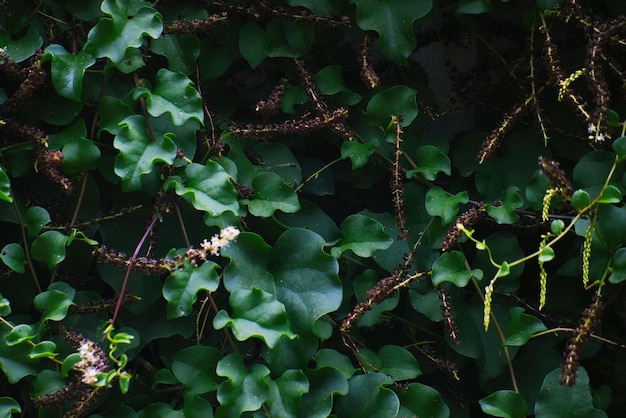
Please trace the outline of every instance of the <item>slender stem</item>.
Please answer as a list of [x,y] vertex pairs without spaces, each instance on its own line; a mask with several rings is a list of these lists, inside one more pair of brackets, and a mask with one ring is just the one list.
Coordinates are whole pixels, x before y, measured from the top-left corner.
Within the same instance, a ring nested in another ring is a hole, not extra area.
[[320,173],[321,173],[328,168],[337,163],[343,159],[344,158],[340,157],[336,159],[325,165],[314,173],[312,174],[293,190],[297,192],[301,190],[301,188],[311,181],[313,179],[318,177]]
[[20,212],[17,202],[15,198],[13,198],[13,204],[20,227],[21,234],[22,236],[23,246],[25,253],[26,260],[37,290],[40,294],[42,291],[36,273],[34,269],[33,261],[30,254],[29,244],[27,239],[26,232],[26,226]]

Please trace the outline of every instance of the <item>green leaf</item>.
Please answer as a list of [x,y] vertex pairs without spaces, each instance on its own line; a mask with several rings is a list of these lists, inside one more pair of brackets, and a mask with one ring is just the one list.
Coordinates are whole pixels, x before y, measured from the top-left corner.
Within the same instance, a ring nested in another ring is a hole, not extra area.
[[239,49],[242,55],[248,62],[251,68],[253,69],[259,66],[265,58],[265,51],[269,44],[270,40],[270,36],[268,32],[263,29],[255,22],[248,22],[240,27],[238,43],[239,41]]
[[406,65],[406,60],[416,47],[416,40],[413,29],[413,23],[430,12],[433,4],[432,0],[378,0],[374,1],[366,0],[351,0],[350,4],[357,4],[356,22],[363,31],[375,30],[379,35],[379,48],[386,58],[398,64]]
[[335,95],[339,94],[341,102],[348,105],[355,105],[361,100],[361,96],[345,86],[345,84],[342,73],[342,67],[338,65],[330,65],[323,68],[316,74],[315,79],[316,83],[322,95]]
[[172,360],[171,369],[174,376],[182,383],[189,388],[192,393],[201,394],[216,391],[219,385],[219,378],[216,372],[216,367],[222,355],[217,348],[201,345],[197,345],[184,348],[176,352]]
[[4,336],[5,342],[7,346],[13,346],[29,341],[33,339],[37,336],[32,326],[27,324],[17,324],[14,328],[10,329],[10,332]]
[[85,49],[97,58],[108,57],[115,63],[122,63],[129,48],[139,48],[143,44],[144,36],[148,36],[154,39],[160,37],[162,30],[162,22],[161,15],[146,2],[141,2],[139,7],[132,11],[130,2],[123,0],[103,0],[101,10],[110,17],[101,18],[98,22],[90,31]]
[[607,251],[613,251],[625,245],[626,243],[626,208],[612,205],[600,205],[597,212],[598,216],[595,225],[595,231],[599,241]]
[[10,315],[11,314],[11,310],[10,301],[6,298],[2,297],[1,293],[0,296],[0,316],[4,316],[5,317]]
[[51,222],[51,219],[48,211],[42,207],[36,206],[32,206],[27,209],[26,215],[26,225],[29,237],[31,238],[37,236],[46,225]]
[[43,45],[43,39],[36,29],[31,25],[25,35],[21,38],[17,40],[12,40],[10,35],[2,28],[0,28],[0,46],[5,48],[5,52],[9,58],[18,63],[19,63],[33,56],[37,50]]
[[469,281],[472,274],[467,268],[467,262],[464,254],[459,251],[451,251],[443,254],[436,260],[432,267],[432,275],[431,280],[434,286],[436,287],[445,282],[450,282],[459,287],[465,287]]
[[338,399],[334,412],[339,416],[343,418],[362,417],[374,418],[393,417],[397,415],[400,403],[396,394],[384,386],[390,385],[392,381],[389,377],[381,373],[370,373],[366,374],[353,376],[349,381],[349,391],[347,395]]
[[280,19],[273,19],[267,26],[267,30],[269,34],[269,42],[265,50],[266,57],[279,57],[298,58],[305,54],[311,47],[314,37],[313,25],[309,24]]
[[389,127],[393,116],[402,115],[403,119],[401,126],[405,127],[411,124],[418,114],[418,107],[416,101],[417,91],[406,86],[402,85],[398,85],[376,93],[369,101],[367,107],[367,117],[368,121],[371,125],[381,127],[386,131]]
[[263,340],[272,349],[283,336],[292,339],[296,337],[290,330],[284,305],[276,300],[274,296],[254,286],[253,290],[243,289],[238,289],[230,294],[229,303],[233,311],[232,316],[222,310],[218,312],[214,319],[213,324],[217,330],[226,327],[232,328],[234,336],[240,341],[244,341],[252,337],[257,337]]
[[217,264],[210,261],[206,261],[199,267],[195,267],[188,263],[182,269],[178,269],[173,272],[166,278],[162,290],[163,296],[168,303],[167,308],[167,318],[172,319],[190,315],[193,311],[193,305],[197,299],[197,294],[200,290],[215,291],[219,285],[219,277],[216,271]]
[[576,384],[572,386],[561,385],[560,382],[562,372],[560,368],[552,371],[545,377],[540,391],[537,397],[534,410],[536,416],[544,418],[606,418],[607,416],[605,412],[595,408],[593,404],[593,400],[590,392],[589,379],[587,372],[582,366],[579,366],[576,375]]
[[554,250],[550,247],[547,246],[542,249],[537,259],[541,262],[547,262],[552,260],[555,256]]
[[433,418],[447,418],[451,415],[448,407],[445,403],[440,393],[431,387],[420,383],[412,383],[396,392],[400,401],[400,408],[397,416],[402,417],[423,416]]
[[209,401],[200,395],[193,392],[187,392],[184,396],[184,404],[182,410],[184,414],[185,418],[201,417],[206,418],[213,418],[213,408]]
[[622,247],[615,252],[613,256],[613,260],[611,266],[611,274],[609,277],[609,282],[614,284],[618,284],[626,280],[626,248]]
[[33,301],[35,308],[42,312],[42,323],[48,320],[57,321],[61,321],[66,317],[69,307],[74,304],[73,301],[75,293],[75,290],[68,285],[62,282],[54,282],[48,288],[48,290],[36,295]]
[[81,353],[73,353],[69,355],[63,360],[63,361],[61,369],[64,377],[68,376],[71,370],[73,370],[76,365],[77,364],[82,360],[80,354]]
[[5,170],[1,165],[0,168],[0,199],[11,204],[13,200],[11,193],[11,184],[10,179]]
[[244,199],[242,202],[247,205],[251,214],[260,217],[269,217],[277,210],[287,213],[292,213],[297,212],[300,208],[298,197],[294,190],[278,175],[272,172],[266,172],[256,175],[252,181],[252,187],[254,191],[254,198],[251,200]]
[[509,312],[509,322],[507,332],[508,337],[504,345],[513,346],[521,346],[526,344],[535,333],[543,331],[547,329],[543,323],[536,317],[524,313],[525,309],[520,307],[512,307]]
[[174,188],[177,194],[193,205],[195,209],[207,212],[212,216],[216,216],[225,212],[229,211],[235,214],[239,214],[239,205],[237,199],[237,193],[229,178],[231,178],[221,165],[212,160],[208,160],[205,165],[194,163],[189,164],[185,168],[185,179],[175,176],[169,178],[164,182],[163,189],[166,191]]
[[135,114],[133,108],[125,101],[115,97],[109,96],[105,96],[100,99],[98,106],[99,120],[99,132],[104,130],[116,136],[122,128],[120,124],[123,120]]
[[520,192],[519,188],[515,186],[511,186],[506,189],[503,203],[498,206],[489,206],[487,209],[488,214],[496,220],[500,224],[512,224],[518,221],[519,217],[515,212],[515,210],[523,206],[524,202],[519,193]]
[[554,234],[560,234],[563,230],[565,226],[564,222],[562,220],[558,219],[557,220],[553,220],[551,223],[551,232]]
[[491,416],[509,418],[522,418],[526,416],[528,407],[523,397],[517,392],[509,390],[500,390],[484,398],[479,400],[479,404],[483,412]]
[[576,210],[581,211],[589,206],[591,202],[591,199],[588,192],[579,189],[574,192],[572,196],[572,205]]
[[20,414],[22,411],[20,404],[14,399],[10,397],[0,397],[0,418],[11,418],[13,415],[13,413]]
[[270,270],[269,262],[272,248],[264,242],[260,236],[252,233],[242,232],[237,238],[237,240],[221,250],[221,255],[229,259],[230,261],[224,272],[224,286],[230,293],[240,288],[251,288],[255,286],[267,292],[273,292],[275,288],[275,283],[274,278]]
[[325,348],[321,348],[315,355],[316,369],[331,368],[334,370],[338,371],[348,380],[354,374],[356,370],[350,359],[345,355],[333,349]]
[[35,239],[31,246],[31,254],[33,259],[43,263],[51,270],[56,270],[58,264],[64,260],[66,256],[66,247],[68,244],[70,238],[58,231],[46,231]]
[[349,388],[347,380],[338,370],[330,367],[326,367],[315,370],[305,370],[308,379],[310,388],[308,393],[304,394],[302,398],[302,406],[298,418],[326,418],[330,415],[333,405],[334,395],[344,395],[348,393]]
[[602,190],[600,198],[597,202],[600,203],[620,203],[622,200],[622,194],[620,190],[616,187],[612,185],[609,185]]
[[191,74],[195,73],[196,63],[200,54],[200,42],[197,36],[193,35],[164,35],[150,42],[150,48],[153,53],[167,57],[170,71],[181,72],[185,74]]
[[341,156],[343,159],[350,158],[352,164],[352,168],[355,169],[362,167],[368,162],[370,157],[379,145],[379,141],[377,139],[373,139],[363,144],[356,140],[346,141],[343,142],[341,148]]
[[309,391],[309,382],[302,370],[287,370],[275,380],[269,380],[270,390],[269,397],[267,402],[269,407],[269,415],[273,417],[296,417],[301,410],[302,396]]
[[389,248],[394,241],[385,231],[382,225],[377,221],[367,216],[359,214],[353,214],[343,220],[340,226],[340,230],[342,234],[342,238],[338,243],[331,251],[332,255],[337,258],[343,253],[350,250],[360,257],[371,257],[376,250],[383,250]]
[[461,0],[458,5],[456,9],[457,12],[463,14],[482,14],[490,10],[491,8],[490,0]]
[[101,156],[100,149],[91,141],[86,138],[87,131],[84,119],[79,119],[56,134],[50,135],[50,149],[62,149],[64,159],[62,164],[63,170],[69,174],[83,173],[85,170],[96,168],[100,161]]
[[115,158],[114,172],[122,179],[122,187],[124,191],[140,190],[142,186],[141,177],[152,172],[155,164],[159,162],[172,165],[176,156],[177,147],[170,134],[151,140],[146,129],[146,121],[142,116],[133,115],[120,122],[121,127],[113,142],[114,147],[120,151]]
[[33,359],[42,358],[54,358],[59,354],[55,352],[56,348],[56,344],[51,341],[43,341],[38,343],[33,347],[32,347],[31,351],[28,356]]
[[425,206],[429,215],[441,217],[442,224],[450,224],[457,216],[459,209],[458,205],[461,203],[467,203],[469,199],[468,193],[464,191],[451,196],[446,193],[441,187],[434,187],[429,189],[426,195]]
[[612,146],[613,151],[615,152],[620,160],[622,160],[626,159],[626,137],[622,136],[622,137],[617,138],[613,141]]
[[38,374],[39,370],[39,361],[28,357],[29,350],[22,345],[8,346],[5,341],[5,337],[9,331],[8,327],[4,326],[0,328],[0,367],[11,385],[16,383],[26,376],[34,376]]
[[186,123],[190,120],[195,120],[201,123],[203,122],[204,115],[202,107],[202,100],[198,92],[194,87],[194,83],[182,72],[175,72],[162,68],[157,72],[156,79],[156,86],[152,92],[148,89],[144,87],[136,89],[132,96],[135,101],[143,97],[146,101],[146,107],[150,116],[157,117],[165,113],[169,113],[175,126],[180,126]]
[[395,381],[411,380],[421,375],[422,373],[418,363],[413,354],[404,348],[396,345],[386,345],[381,348],[378,354],[380,361],[380,368],[378,371],[390,377]]
[[409,170],[406,174],[406,178],[410,178],[417,173],[421,173],[425,179],[432,181],[436,179],[439,172],[442,172],[447,175],[451,175],[451,162],[447,155],[442,152],[439,148],[432,145],[425,145],[418,148],[416,159],[417,168],[413,170]]
[[215,418],[225,418],[242,416],[243,412],[259,410],[269,397],[270,390],[268,379],[270,371],[263,365],[257,363],[252,365],[250,370],[247,370],[240,355],[236,354],[229,354],[220,360],[217,365],[216,370],[217,375],[228,378],[227,380],[221,383],[217,391],[217,399],[221,405],[215,411]]
[[24,250],[22,246],[16,243],[12,243],[5,245],[0,252],[0,258],[7,267],[16,272],[22,274],[25,272],[25,267],[26,263],[25,254]]
[[55,89],[60,96],[73,101],[80,102],[81,98],[83,79],[86,69],[92,66],[97,60],[84,50],[75,55],[70,53],[62,46],[54,43],[46,48],[42,58],[42,62],[51,61],[51,76],[53,85]]

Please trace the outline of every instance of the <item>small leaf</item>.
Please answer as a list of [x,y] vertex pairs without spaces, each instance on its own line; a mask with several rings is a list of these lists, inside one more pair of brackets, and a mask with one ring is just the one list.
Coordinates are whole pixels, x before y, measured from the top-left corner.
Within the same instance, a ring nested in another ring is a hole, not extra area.
[[[384,312],[392,310],[397,306],[399,299],[399,292],[395,292],[392,296],[379,303],[371,305],[368,310],[364,312],[362,316],[357,321],[357,325],[361,327],[371,327],[376,325],[380,320],[381,316]],[[362,302],[367,299],[367,292],[371,289],[378,283],[379,279],[378,275],[374,270],[368,269],[360,275],[355,278],[353,284],[354,291],[357,298],[358,302]]]
[[563,230],[565,226],[564,222],[562,220],[558,219],[551,222],[551,232],[554,234],[560,234]]
[[386,90],[380,91],[373,96],[368,103],[367,108],[367,119],[371,125],[381,127],[386,130],[388,128],[393,116],[397,116],[401,114],[403,118],[402,126],[405,127],[411,124],[418,114],[418,107],[416,101],[417,91],[406,86],[401,85],[397,85]]
[[204,115],[202,107],[202,100],[198,92],[194,87],[194,83],[182,72],[174,72],[163,68],[158,71],[156,78],[156,86],[152,92],[145,87],[139,88],[133,93],[133,99],[137,100],[142,96],[146,101],[146,106],[149,113],[152,117],[157,117],[165,113],[169,113],[172,119],[173,125],[180,126],[191,120],[195,120],[201,123],[203,122]]
[[268,398],[270,390],[267,380],[270,373],[266,366],[258,363],[253,364],[249,371],[244,364],[243,360],[239,354],[229,354],[221,359],[218,363],[216,369],[217,375],[228,378],[227,380],[221,383],[217,391],[217,399],[220,405],[215,412],[215,418],[241,417],[244,412],[258,411]]
[[459,209],[459,203],[466,203],[469,201],[469,197],[466,191],[460,192],[450,197],[441,187],[434,187],[427,191],[425,205],[428,215],[441,217],[441,222],[445,225],[450,223],[456,219]]
[[620,160],[622,160],[626,159],[626,137],[622,136],[614,140],[612,144],[612,148],[613,150],[617,155]]
[[580,211],[586,208],[590,205],[591,200],[589,195],[586,191],[582,190],[576,190],[572,196],[572,204],[576,210]]
[[269,380],[270,392],[268,400],[269,411],[269,415],[273,417],[297,417],[301,409],[301,399],[303,395],[309,391],[309,382],[302,370],[291,369],[284,372],[275,380]]
[[210,292],[215,291],[219,285],[219,277],[216,271],[217,264],[210,261],[206,261],[199,267],[195,267],[190,264],[186,264],[183,269],[177,269],[168,276],[165,281],[162,289],[163,297],[168,301],[167,310],[167,318],[172,319],[190,315],[193,311],[193,305],[197,299],[197,293],[202,290],[206,290]]
[[47,210],[41,207],[37,206],[32,206],[27,209],[26,215],[26,224],[29,238],[35,237],[47,224],[51,222],[50,216]]
[[24,250],[22,246],[16,243],[11,243],[6,245],[0,252],[0,258],[7,267],[16,272],[22,274],[25,272],[25,266],[26,262]]
[[251,214],[261,217],[269,217],[277,210],[287,213],[292,213],[297,212],[300,208],[298,197],[294,190],[288,185],[284,181],[280,176],[272,172],[266,172],[256,175],[252,181],[252,185],[254,192],[254,198],[251,200],[243,200],[243,203],[247,204]]
[[541,262],[547,262],[552,260],[555,256],[554,250],[550,247],[546,245],[541,251],[537,259]]
[[536,317],[524,313],[524,308],[518,307],[512,307],[509,312],[509,321],[507,333],[508,337],[504,345],[513,346],[521,346],[527,343],[534,333],[543,331],[547,329],[543,323]]
[[308,369],[305,372],[309,382],[309,392],[303,395],[301,412],[297,418],[325,418],[329,417],[333,408],[333,402],[336,398],[335,395],[343,395],[347,394],[349,389],[347,380],[337,369],[330,367],[326,367],[314,370]]
[[176,352],[172,361],[171,370],[175,377],[195,394],[202,394],[215,391],[218,387],[219,378],[215,371],[219,360],[222,356],[217,348],[200,345],[183,348]]
[[12,40],[10,35],[3,29],[8,26],[4,26],[0,32],[0,45],[5,48],[5,53],[14,61],[18,63],[23,61],[33,56],[37,50],[43,45],[43,39],[33,25],[29,25],[29,29],[23,37],[17,40]]
[[485,13],[490,10],[491,6],[489,0],[460,0],[459,4],[456,9],[457,12],[463,14],[481,14]]
[[465,255],[459,251],[451,251],[443,254],[436,260],[432,267],[432,275],[431,280],[434,286],[436,287],[445,282],[450,282],[459,287],[465,287],[471,278],[472,273],[467,268]]
[[369,161],[369,157],[373,154],[375,150],[379,145],[379,140],[373,139],[365,143],[361,143],[357,140],[345,141],[342,143],[341,150],[341,156],[343,159],[350,158],[352,164],[352,168],[355,169],[362,167]]
[[146,2],[132,11],[130,2],[119,0],[103,0],[101,10],[110,17],[101,18],[88,34],[88,39],[85,49],[97,58],[108,57],[115,63],[122,63],[128,49],[141,47],[145,35],[155,39],[159,38],[162,32],[162,16]]
[[523,397],[518,392],[507,390],[500,390],[484,398],[479,400],[479,404],[483,412],[491,416],[507,418],[522,418],[526,416],[528,407]]
[[31,350],[28,356],[33,359],[42,358],[53,358],[59,354],[55,352],[56,348],[56,344],[51,341],[43,341],[36,344]]
[[382,418],[395,417],[398,412],[400,404],[397,395],[385,386],[392,384],[392,379],[381,373],[367,373],[369,374],[355,375],[349,381],[349,391],[347,395],[339,398],[336,405],[335,412],[338,416],[348,418],[364,417],[373,418]]
[[386,345],[381,348],[378,354],[381,364],[380,372],[389,376],[395,381],[411,380],[421,375],[422,372],[414,355],[404,348],[396,345]]
[[44,263],[50,270],[56,270],[58,264],[64,260],[66,256],[66,247],[69,242],[69,237],[58,231],[46,231],[35,239],[31,246],[31,253],[34,260]]
[[363,215],[357,214],[353,214],[342,221],[340,228],[343,238],[339,241],[338,245],[332,248],[331,252],[333,256],[337,258],[346,251],[350,250],[360,257],[371,257],[376,250],[384,250],[390,247],[394,241],[385,231],[383,227],[378,221]]
[[176,155],[177,147],[170,134],[151,140],[146,129],[146,121],[142,116],[133,115],[120,122],[121,127],[113,142],[114,147],[120,151],[115,158],[115,174],[122,179],[122,187],[124,191],[140,190],[142,186],[141,177],[152,172],[156,163],[160,162],[168,164],[172,164]]
[[150,49],[153,53],[167,57],[170,70],[178,72],[179,71],[186,74],[191,74],[195,72],[195,66],[200,53],[200,42],[197,36],[193,35],[164,35],[151,42]]
[[73,353],[69,355],[63,360],[62,366],[62,370],[63,376],[67,377],[72,369],[74,368],[77,363],[78,363],[82,360],[80,354],[81,353]]
[[422,173],[425,179],[432,181],[436,180],[438,173],[442,172],[447,175],[451,175],[451,162],[447,155],[442,152],[439,148],[432,145],[424,145],[418,149],[416,158],[417,168],[406,173],[406,177],[408,178],[412,177],[415,173]]
[[9,300],[5,298],[0,294],[0,316],[4,316],[5,317],[10,315],[11,313],[11,309],[10,302]]
[[400,409],[397,417],[411,417],[415,416],[420,417],[422,416],[432,418],[448,418],[450,415],[450,410],[444,401],[440,393],[432,387],[419,383],[411,383],[405,388],[400,389],[397,393],[400,403]]
[[50,135],[50,149],[62,149],[63,157],[63,161],[62,166],[64,171],[69,174],[81,173],[89,169],[97,168],[101,156],[100,149],[91,141],[87,139],[87,131],[84,119],[78,119],[72,124],[56,134]]
[[413,51],[416,46],[416,39],[414,34],[413,25],[415,21],[429,13],[433,5],[432,0],[379,0],[375,1],[367,0],[351,0],[350,4],[357,4],[356,22],[363,31],[375,30],[379,35],[379,47],[384,56],[397,64],[406,65],[406,59]]
[[32,326],[27,324],[19,324],[11,329],[9,333],[4,336],[5,341],[6,345],[11,347],[24,342],[30,341],[36,337],[36,334]]
[[626,248],[622,247],[615,252],[613,256],[613,261],[611,265],[611,274],[609,277],[609,282],[614,284],[618,284],[626,280]]
[[515,212],[515,210],[523,206],[524,202],[519,193],[520,192],[519,188],[515,186],[507,187],[503,203],[498,206],[489,206],[487,209],[488,214],[496,220],[500,224],[513,224],[520,218]]
[[618,203],[622,201],[622,195],[620,190],[616,187],[612,185],[608,185],[607,187],[602,190],[600,199],[596,202],[601,203]]
[[68,285],[62,282],[55,282],[50,285],[48,290],[36,295],[33,301],[34,307],[42,312],[42,322],[49,320],[56,321],[60,321],[66,317],[69,307],[74,304],[73,301],[75,293],[75,290]]
[[22,411],[20,404],[14,399],[10,397],[0,397],[0,418],[11,418],[13,415],[13,413],[20,414]]
[[263,340],[272,349],[284,335],[290,339],[297,337],[290,330],[284,305],[276,300],[273,295],[255,287],[251,290],[245,289],[237,289],[230,295],[229,303],[233,310],[232,317],[223,310],[218,312],[214,319],[213,324],[216,329],[231,327],[235,337],[240,341],[244,341],[252,337],[257,337]]
[[81,101],[82,86],[85,70],[95,63],[96,59],[87,52],[83,50],[76,54],[70,54],[62,45],[54,44],[46,48],[42,58],[42,62],[51,61],[51,76],[53,85],[55,89],[60,96],[77,102]]
[[262,63],[266,56],[265,51],[270,41],[270,35],[255,22],[247,22],[240,28],[238,43],[239,41],[239,49],[242,55],[248,62],[251,68],[253,69],[257,67]]
[[510,273],[510,268],[507,262],[505,261],[502,262],[497,274],[497,277],[504,277],[509,275]]
[[13,200],[11,193],[11,185],[10,180],[4,168],[0,166],[0,199],[11,204]]

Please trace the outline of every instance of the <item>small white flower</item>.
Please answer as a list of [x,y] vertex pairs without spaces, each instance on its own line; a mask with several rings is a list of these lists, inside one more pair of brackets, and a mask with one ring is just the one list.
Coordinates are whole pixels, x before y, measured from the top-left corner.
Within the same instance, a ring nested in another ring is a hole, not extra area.
[[590,134],[596,132],[596,128],[594,124],[590,123],[588,126],[588,133]]
[[228,227],[222,229],[220,233],[220,237],[228,241],[231,241],[235,239],[240,233],[240,232],[237,228],[232,226],[228,226]]
[[87,383],[85,384],[93,385],[97,380],[100,370],[93,366],[87,368],[83,370],[82,382]]

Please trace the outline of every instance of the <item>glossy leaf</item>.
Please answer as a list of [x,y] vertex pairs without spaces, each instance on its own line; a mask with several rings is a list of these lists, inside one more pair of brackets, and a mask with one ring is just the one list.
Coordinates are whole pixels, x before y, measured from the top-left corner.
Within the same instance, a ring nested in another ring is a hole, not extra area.
[[267,31],[263,30],[256,22],[248,22],[242,26],[239,33],[239,49],[242,55],[248,62],[251,68],[256,68],[262,63],[265,58],[265,51],[270,41],[270,36]]
[[109,17],[101,18],[95,26],[89,31],[86,50],[97,58],[108,57],[115,63],[122,63],[128,48],[140,48],[146,35],[156,40],[161,34],[162,30],[162,22],[161,15],[146,2],[138,7],[131,8],[129,2],[122,0],[103,0],[101,7],[102,11]]
[[190,120],[195,120],[202,123],[204,116],[202,108],[202,101],[198,92],[194,87],[194,83],[183,73],[170,71],[166,69],[160,69],[156,76],[156,86],[153,91],[143,87],[137,89],[133,94],[134,101],[144,97],[146,103],[146,107],[150,115],[154,117],[167,113],[171,116],[173,124],[177,126],[181,126]]
[[19,63],[33,56],[37,50],[43,45],[43,39],[36,29],[32,27],[19,39],[13,41],[4,28],[0,29],[0,45],[5,48],[5,53],[13,60]]
[[59,354],[55,352],[56,350],[56,344],[51,341],[42,341],[33,346],[31,351],[28,356],[35,359],[40,358],[53,358]]
[[355,417],[364,417],[379,418],[392,416],[396,416],[399,410],[400,403],[396,394],[386,387],[393,382],[388,376],[381,373],[370,373],[366,374],[353,376],[349,381],[349,390],[347,395],[338,399],[336,407],[334,411],[338,416],[349,418]]
[[420,0],[416,1],[406,0],[399,1],[383,0],[374,1],[362,0],[351,0],[350,4],[357,4],[357,23],[362,30],[373,30],[378,33],[381,52],[389,59],[398,64],[406,64],[406,60],[416,46],[416,40],[413,30],[414,21],[426,15],[431,9],[433,4],[431,0]]
[[170,71],[181,72],[188,75],[194,73],[197,60],[200,54],[200,42],[197,36],[193,35],[165,35],[153,40],[150,45],[152,52],[167,57]]
[[38,374],[39,370],[39,361],[28,357],[29,347],[31,346],[20,344],[12,346],[8,346],[5,341],[5,337],[9,330],[7,326],[0,328],[0,367],[9,382],[14,384],[21,380],[24,376],[34,376]]
[[69,241],[69,237],[58,231],[46,231],[36,238],[33,242],[31,247],[31,251],[33,259],[43,263],[51,270],[56,270],[58,264],[64,260],[66,256],[66,247]]
[[219,287],[219,277],[216,271],[217,266],[214,262],[206,261],[199,267],[195,267],[190,264],[186,264],[183,269],[178,269],[171,273],[165,280],[162,291],[164,298],[168,301],[167,310],[167,318],[171,319],[190,315],[193,311],[193,305],[197,299],[197,293],[202,290],[213,292]]
[[27,324],[18,324],[7,333],[4,337],[6,345],[11,347],[22,343],[30,341],[36,337],[36,334],[32,326]]
[[379,144],[378,140],[374,139],[365,143],[361,143],[355,140],[343,142],[341,148],[341,156],[343,159],[350,158],[352,164],[352,168],[354,169],[362,167],[368,162],[370,157],[378,146]]
[[572,386],[560,385],[561,373],[560,369],[554,370],[547,375],[544,380],[536,401],[534,411],[536,416],[551,418],[606,418],[607,416],[605,412],[595,408],[593,404],[593,399],[590,392],[589,379],[587,372],[583,367],[579,366],[576,375],[576,384]]
[[612,148],[613,150],[617,155],[620,160],[622,160],[626,159],[626,137],[622,136],[620,137],[615,139],[612,143]]
[[626,248],[620,248],[614,253],[613,258],[611,275],[609,277],[609,282],[614,284],[618,284],[626,280]]
[[270,416],[281,417],[297,417],[301,410],[302,396],[309,391],[309,381],[301,370],[287,370],[275,380],[269,380],[270,390],[268,401]]
[[[357,324],[363,327],[368,327],[375,326],[379,321],[384,312],[394,309],[398,303],[400,294],[397,292],[392,296],[387,298],[380,303],[374,304],[358,319]],[[355,278],[353,283],[354,291],[358,301],[361,302],[367,299],[367,292],[371,289],[378,283],[379,278],[374,270],[368,269],[360,275]]]
[[521,418],[526,416],[528,407],[523,397],[518,392],[507,390],[502,390],[493,393],[479,401],[479,404],[483,412],[491,416],[509,418]]
[[440,393],[431,387],[420,383],[411,383],[406,387],[401,389],[396,392],[400,401],[400,408],[397,416],[401,417],[420,416],[426,416],[434,418],[448,418],[450,415],[450,410],[444,401]]
[[523,206],[524,202],[519,193],[520,192],[519,188],[515,186],[510,186],[505,193],[504,200],[500,206],[489,206],[487,209],[488,214],[501,224],[513,224],[520,218],[514,210]]
[[434,286],[438,286],[445,282],[450,282],[459,287],[464,287],[470,280],[472,272],[468,271],[466,264],[467,262],[463,253],[459,251],[451,251],[441,255],[433,265],[431,279]]
[[215,418],[241,416],[244,412],[260,410],[262,404],[268,399],[270,392],[270,387],[268,383],[269,371],[264,365],[256,363],[251,366],[250,371],[246,368],[240,355],[236,354],[229,354],[221,359],[217,364],[216,373],[220,376],[225,377],[227,380],[221,383],[217,391],[217,399],[221,405],[215,410]]
[[11,418],[14,413],[18,414],[22,412],[20,404],[14,399],[10,397],[4,396],[0,398],[0,418]]
[[10,180],[6,172],[2,166],[0,166],[0,200],[10,203],[12,203],[11,189],[11,185]]
[[57,134],[51,135],[50,147],[53,149],[61,149],[64,157],[62,165],[64,171],[70,174],[82,173],[88,169],[92,169],[97,167],[101,157],[100,149],[91,141],[87,139],[87,131],[84,120],[80,119],[68,127]]
[[177,149],[176,145],[171,135],[167,135],[151,140],[146,129],[146,122],[143,117],[135,115],[127,118],[120,122],[121,128],[114,141],[113,146],[120,151],[115,160],[115,174],[122,179],[122,186],[126,191],[139,190],[142,186],[141,177],[152,172],[156,163],[162,162],[168,164],[173,163]]
[[51,222],[51,218],[49,212],[45,209],[41,207],[37,206],[31,206],[26,213],[26,224],[28,235],[31,238],[36,236],[40,233],[43,228]]
[[425,205],[426,209],[431,216],[437,216],[441,217],[442,224],[447,224],[453,221],[457,216],[460,203],[466,203],[470,200],[467,192],[461,192],[451,196],[447,194],[444,190],[438,187],[435,187],[428,190],[426,197]]
[[580,211],[586,208],[590,205],[591,201],[589,194],[585,191],[579,189],[574,192],[572,196],[572,204],[574,208]]
[[[422,373],[418,363],[414,356],[410,352],[403,348],[395,345],[385,345],[379,351],[377,355],[371,352],[366,361],[363,362],[366,369],[369,371],[382,373],[390,377],[395,381],[411,380],[421,375]],[[360,354],[368,352],[370,350],[364,349]]]
[[7,267],[16,272],[22,274],[25,272],[25,264],[26,262],[24,250],[22,246],[16,243],[11,243],[4,246],[0,252],[0,258]]
[[612,185],[609,185],[603,189],[600,197],[597,203],[618,203],[622,201],[622,194],[620,190],[616,187]]
[[376,250],[383,250],[389,248],[394,241],[385,231],[382,225],[378,222],[366,216],[358,214],[354,214],[343,220],[340,226],[340,230],[342,234],[342,238],[335,247],[331,249],[333,256],[338,257],[343,253],[350,250],[360,257],[371,257]]
[[261,217],[268,217],[278,210],[287,213],[292,213],[298,211],[300,207],[297,195],[291,187],[285,183],[283,179],[277,174],[269,172],[259,174],[252,180],[252,187],[254,191],[254,196],[252,200],[243,200],[243,203],[247,204],[251,214]]
[[52,84],[60,96],[75,101],[81,101],[83,79],[86,69],[90,67],[96,62],[95,58],[85,51],[81,51],[77,54],[70,54],[62,45],[54,44],[47,47],[42,58],[42,62],[51,61]]
[[418,114],[418,107],[416,101],[416,97],[417,91],[406,86],[398,85],[379,92],[372,97],[368,103],[367,108],[367,118],[371,125],[382,127],[386,131],[390,125],[393,116],[402,115],[402,126],[407,126],[411,124]]
[[344,395],[348,393],[349,387],[347,379],[338,371],[335,368],[326,367],[318,369],[305,371],[308,379],[310,388],[308,393],[304,394],[302,398],[302,406],[298,418],[325,418],[329,416],[333,407],[335,400],[335,395]]
[[521,346],[527,343],[533,334],[546,330],[546,326],[536,317],[524,313],[525,309],[520,307],[513,307],[509,312],[509,322],[507,332],[507,340],[505,341],[505,345],[514,346]]
[[201,346],[190,346],[177,351],[172,361],[171,370],[174,376],[194,393],[198,394],[202,394],[214,391],[218,388],[220,379],[216,373],[216,367],[221,357],[220,351],[213,347]]
[[42,321],[52,320],[53,321],[60,321],[66,317],[69,307],[74,304],[73,301],[75,293],[75,290],[65,283],[61,282],[51,283],[48,290],[38,294],[33,301],[33,306],[42,312]]
[[230,211],[236,214],[239,212],[239,205],[237,201],[237,193],[230,180],[230,177],[223,167],[214,161],[210,160],[204,165],[192,163],[185,167],[185,179],[177,176],[173,176],[166,180],[163,186],[164,190],[175,189],[176,193],[181,196],[190,203],[198,210],[205,211],[213,216],[218,215],[226,211]]
[[284,305],[276,300],[273,295],[255,287],[251,290],[245,289],[237,289],[230,295],[229,303],[233,311],[231,316],[225,310],[218,311],[212,323],[217,330],[226,327],[231,328],[235,337],[241,342],[253,337],[261,338],[270,348],[274,347],[283,336],[292,339],[296,337],[290,330]]
[[432,145],[424,145],[417,150],[416,163],[418,166],[416,169],[407,171],[406,177],[408,178],[412,177],[415,173],[421,173],[425,179],[431,181],[436,180],[438,173],[442,172],[447,175],[451,175],[451,163],[449,158],[438,148]]

